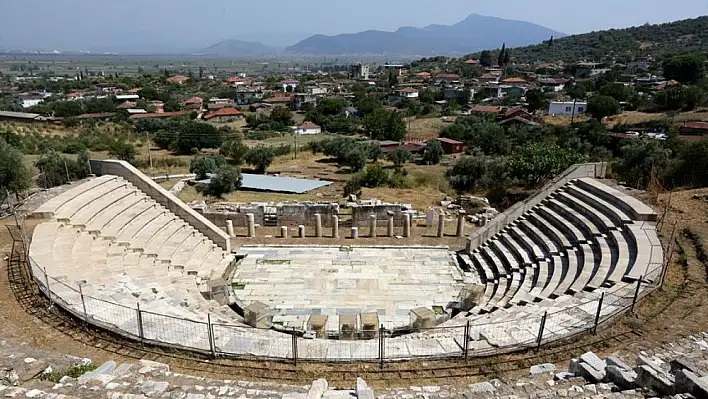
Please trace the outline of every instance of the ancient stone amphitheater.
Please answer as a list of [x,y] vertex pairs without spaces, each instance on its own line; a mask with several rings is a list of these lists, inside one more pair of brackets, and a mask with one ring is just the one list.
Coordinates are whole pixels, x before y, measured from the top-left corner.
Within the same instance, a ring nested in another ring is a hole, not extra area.
[[40,206],[33,215],[44,220],[34,230],[29,251],[33,278],[51,301],[82,320],[132,339],[220,355],[310,359],[341,361],[435,357],[481,356],[523,349],[585,333],[625,311],[657,285],[663,271],[663,252],[655,229],[656,215],[650,207],[603,180],[606,165],[589,163],[572,167],[528,200],[511,208],[469,237],[467,248],[454,254],[461,289],[458,301],[442,309],[411,309],[411,324],[404,330],[379,329],[375,311],[372,321],[363,314],[346,317],[349,321],[335,337],[316,333],[323,319],[309,314],[298,319],[301,327],[281,332],[265,322],[269,310],[249,303],[248,297],[239,298],[241,313],[228,306],[235,294],[229,279],[243,260],[231,253],[229,236],[128,164],[117,161],[92,161],[92,169],[99,176],[74,186]]

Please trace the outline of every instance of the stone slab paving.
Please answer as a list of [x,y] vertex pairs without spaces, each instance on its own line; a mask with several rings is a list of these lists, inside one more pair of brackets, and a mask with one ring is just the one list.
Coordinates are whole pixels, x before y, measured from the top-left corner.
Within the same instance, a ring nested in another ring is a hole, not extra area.
[[283,323],[291,320],[283,316],[322,315],[328,316],[328,330],[338,325],[338,317],[344,315],[355,315],[365,312],[374,312],[378,314],[379,322],[389,329],[409,325],[411,321],[409,313],[413,309],[421,307],[444,306],[457,299],[464,282],[463,273],[458,264],[454,253],[445,248],[429,248],[404,247],[396,248],[320,246],[316,247],[242,247],[238,252],[246,256],[239,265],[233,279],[236,296],[246,304],[256,301],[264,302],[277,315],[274,321]]

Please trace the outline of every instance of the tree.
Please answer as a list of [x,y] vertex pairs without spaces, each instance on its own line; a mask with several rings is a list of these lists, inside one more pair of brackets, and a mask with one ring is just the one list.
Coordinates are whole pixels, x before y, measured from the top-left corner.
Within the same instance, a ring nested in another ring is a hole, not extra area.
[[206,156],[192,159],[189,170],[191,174],[192,173],[196,174],[196,180],[202,180],[207,178],[209,174],[215,173],[217,169],[217,164],[213,157]]
[[38,184],[44,188],[50,188],[68,183],[72,178],[71,171],[73,168],[69,166],[74,162],[54,151],[49,152],[41,155],[39,159],[35,162],[35,166],[40,172],[40,176],[38,179]]
[[364,168],[366,161],[368,157],[368,152],[360,145],[355,146],[346,153],[344,157],[344,163],[350,167],[352,171],[356,172]]
[[29,171],[25,165],[22,152],[17,148],[0,139],[0,196],[4,196],[6,192],[18,193],[29,188],[31,183]]
[[220,154],[230,159],[230,162],[235,165],[240,165],[244,162],[246,154],[249,152],[249,148],[243,141],[238,138],[234,138],[228,140],[223,143],[220,149]]
[[662,141],[649,138],[642,138],[631,141],[621,149],[621,157],[615,168],[618,175],[629,184],[635,187],[643,189],[647,186],[651,178],[652,173],[662,175],[669,162],[671,155],[671,151],[667,149]]
[[571,150],[555,146],[534,143],[524,146],[512,156],[508,163],[508,167],[511,175],[525,182],[530,187],[538,187],[547,180],[557,175],[575,163],[582,162],[583,156]]
[[682,54],[667,59],[663,64],[663,71],[665,79],[672,79],[680,82],[684,84],[691,84],[695,83],[704,77],[705,73],[705,59],[703,55],[699,54]]
[[506,64],[504,63],[506,50],[505,43],[503,43],[503,45],[499,54],[498,58],[497,65],[502,66],[503,66]]
[[541,90],[537,89],[532,89],[527,91],[525,96],[528,105],[527,106],[529,112],[534,112],[538,110],[546,109],[548,104],[548,100],[545,95]]
[[245,162],[255,168],[255,172],[259,174],[263,174],[272,162],[275,155],[274,151],[270,147],[262,146],[258,146],[248,151],[248,152],[245,156]]
[[380,144],[378,141],[370,141],[367,146],[367,150],[368,158],[372,160],[372,162],[376,163],[383,155],[383,153],[381,149]]
[[271,111],[270,118],[273,121],[281,123],[287,126],[289,126],[294,124],[292,117],[292,112],[288,108],[284,107],[276,107]]
[[444,151],[439,140],[435,139],[432,139],[427,141],[424,151],[423,161],[429,165],[434,165],[439,164],[442,158]]
[[387,140],[400,141],[405,137],[406,129],[405,124],[400,115],[395,112],[390,112],[380,108],[365,116],[363,120],[364,127],[370,134],[371,139],[376,140]]
[[482,66],[487,67],[491,67],[493,62],[492,59],[492,55],[490,51],[489,50],[485,50],[480,53],[480,56],[479,61]]
[[129,162],[133,162],[137,154],[137,151],[134,145],[123,140],[116,140],[110,147],[108,152],[109,156],[125,161]]
[[395,167],[399,168],[407,162],[411,161],[413,158],[411,153],[401,146],[400,146],[386,156],[388,160],[394,163]]
[[219,197],[223,196],[223,195],[234,191],[240,188],[242,183],[242,176],[239,169],[231,165],[224,165],[216,170],[216,174],[211,178],[210,182],[206,188],[205,193],[212,196]]
[[598,95],[593,95],[588,102],[587,111],[591,116],[598,120],[601,120],[605,117],[615,115],[619,113],[621,108],[619,102],[613,98],[608,96]]
[[488,171],[488,165],[487,158],[483,156],[461,156],[451,168],[446,171],[446,177],[454,188],[459,192],[473,191],[483,186],[482,182]]

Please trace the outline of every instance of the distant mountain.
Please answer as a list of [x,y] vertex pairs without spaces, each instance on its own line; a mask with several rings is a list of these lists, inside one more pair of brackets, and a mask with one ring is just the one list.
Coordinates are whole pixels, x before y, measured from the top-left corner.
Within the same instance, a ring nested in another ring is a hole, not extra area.
[[259,42],[244,41],[232,39],[228,40],[222,41],[199,51],[198,52],[206,55],[236,57],[252,57],[266,55],[275,53],[277,51],[275,48],[267,46]]
[[653,25],[647,24],[640,26],[621,29],[613,29],[568,36],[560,39],[554,38],[553,42],[547,41],[541,44],[518,48],[514,48],[511,52],[512,56],[521,62],[546,62],[559,60],[570,61],[587,60],[592,61],[615,60],[619,62],[627,62],[636,57],[650,56],[657,58],[668,54],[684,52],[700,52],[708,55],[708,16],[702,16],[697,18]]
[[314,55],[397,55],[418,56],[441,55],[462,55],[488,48],[498,48],[504,43],[509,47],[524,46],[541,42],[553,36],[557,38],[567,35],[548,28],[528,22],[508,20],[472,14],[464,20],[454,25],[430,25],[422,28],[410,27],[402,27],[393,32],[372,30],[351,34],[342,34],[333,36],[315,35],[301,41],[287,48],[286,52],[293,54]]

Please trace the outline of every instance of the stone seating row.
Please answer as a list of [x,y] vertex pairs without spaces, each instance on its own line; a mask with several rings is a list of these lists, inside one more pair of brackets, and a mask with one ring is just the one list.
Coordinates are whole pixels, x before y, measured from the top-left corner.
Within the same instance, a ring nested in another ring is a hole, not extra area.
[[[572,181],[502,229],[499,233],[469,254],[469,265],[476,269],[486,289],[479,304],[471,310],[471,314],[488,312],[517,305],[522,305],[586,291],[593,291],[640,279],[649,280],[655,279],[663,261],[663,251],[651,223],[642,220],[655,220],[648,207],[634,201],[624,205],[621,200],[627,200],[626,196],[610,201],[603,188],[612,193],[618,191],[592,179],[581,179]],[[648,276],[650,270],[655,274]]]

